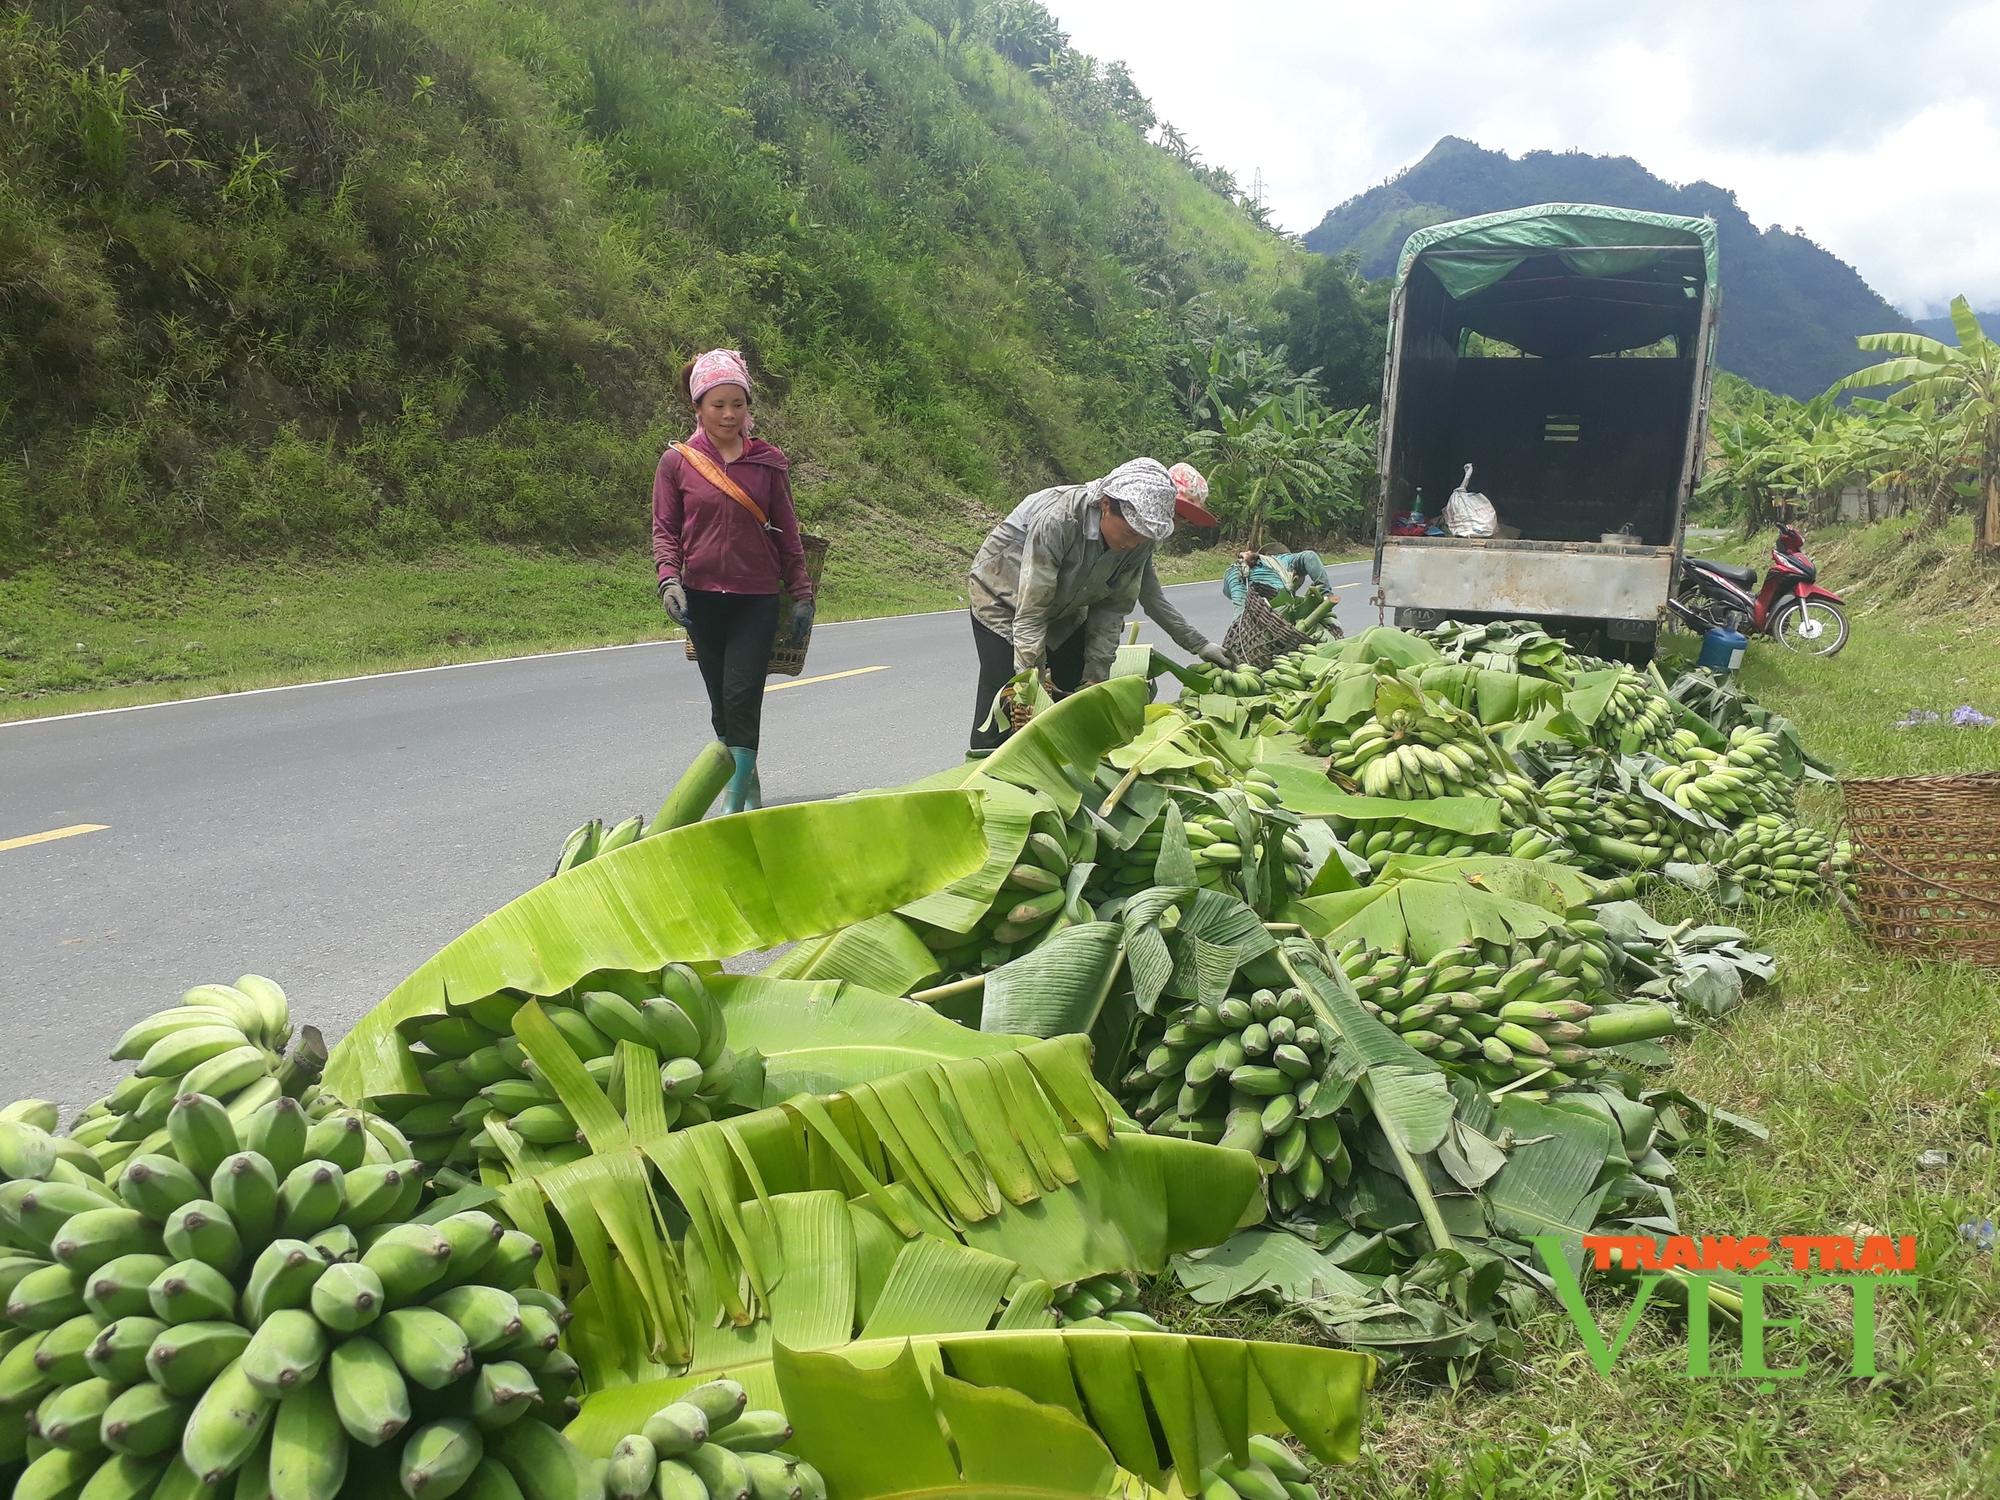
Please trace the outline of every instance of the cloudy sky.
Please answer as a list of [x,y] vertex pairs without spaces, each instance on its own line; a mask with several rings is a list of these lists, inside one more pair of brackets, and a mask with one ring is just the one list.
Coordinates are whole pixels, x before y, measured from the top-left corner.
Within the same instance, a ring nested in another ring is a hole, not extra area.
[[1797,228],[1857,267],[1880,293],[1915,316],[1938,312],[1961,290],[1980,308],[2000,307],[2000,1],[1692,0],[1671,7],[1562,0],[1412,0],[1370,7],[1276,0],[1226,7],[1188,0],[1049,0],[1077,47],[1107,61],[1123,57],[1161,114],[1247,185],[1260,169],[1279,223],[1302,233],[1332,207],[1421,157],[1440,135],[1454,134],[1511,154],[1541,148],[1631,156],[1670,182],[1704,179],[1732,190],[1755,222]]

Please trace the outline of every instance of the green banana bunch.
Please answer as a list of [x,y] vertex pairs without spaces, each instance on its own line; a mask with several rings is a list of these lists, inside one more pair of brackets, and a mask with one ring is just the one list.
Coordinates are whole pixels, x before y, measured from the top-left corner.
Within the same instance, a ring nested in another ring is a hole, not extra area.
[[566,837],[551,875],[551,879],[598,856],[610,853],[637,841],[646,835],[646,818],[634,815],[607,828],[603,820],[593,819],[573,831]]
[[1183,1006],[1141,1031],[1137,1065],[1121,1079],[1122,1095],[1133,1117],[1150,1131],[1248,1150],[1275,1159],[1280,1170],[1271,1185],[1273,1200],[1284,1213],[1325,1198],[1331,1183],[1345,1183],[1352,1164],[1329,1118],[1346,1098],[1346,1088],[1325,1083],[1333,1043],[1317,1027],[1310,1004],[1299,990],[1260,989]]
[[1451,796],[1499,797],[1511,803],[1527,799],[1533,784],[1498,761],[1475,726],[1466,721],[1413,715],[1406,709],[1396,709],[1386,721],[1371,717],[1330,745],[1331,771],[1355,784],[1362,795],[1410,800]]
[[1141,1290],[1135,1278],[1124,1272],[1092,1277],[1075,1284],[1068,1293],[1054,1299],[1052,1308],[1065,1325],[1087,1327],[1115,1327],[1138,1332],[1164,1332],[1165,1327],[1142,1310]]
[[[304,1027],[289,1057],[285,1053],[294,1033],[283,989],[267,978],[245,974],[234,985],[204,984],[187,991],[180,1004],[143,1019],[127,1030],[112,1055],[115,1060],[135,1062],[135,1071],[110,1094],[85,1108],[72,1124],[68,1139],[93,1153],[103,1174],[113,1174],[129,1159],[176,1149],[172,1121],[177,1100],[193,1095],[217,1101],[234,1123],[278,1097],[292,1098],[311,1108],[319,1104],[317,1077],[327,1054],[316,1028]],[[205,1127],[185,1118],[197,1143]],[[329,1111],[339,1103],[328,1097],[321,1108]]]
[[[140,1155],[96,1192],[61,1181],[11,1183],[0,1220],[19,1237],[46,1244],[48,1259],[12,1278],[5,1317],[20,1333],[0,1363],[0,1411],[34,1404],[40,1446],[66,1454],[91,1493],[142,1494],[176,1462],[200,1488],[242,1473],[237,1492],[334,1500],[347,1480],[352,1444],[372,1450],[405,1433],[400,1470],[412,1493],[452,1494],[486,1457],[483,1436],[545,1405],[548,1420],[567,1420],[575,1363],[558,1348],[563,1305],[529,1284],[542,1246],[477,1209],[448,1215],[433,1225],[408,1224],[424,1184],[414,1159],[375,1170],[364,1163],[362,1140],[375,1140],[351,1113],[307,1127],[296,1101],[280,1097],[252,1116],[238,1138],[207,1143],[216,1164],[205,1185],[183,1156]],[[352,1164],[308,1156],[284,1174],[258,1150],[229,1150],[247,1136],[272,1146],[280,1163],[325,1147]],[[209,1099],[205,1122],[221,1133],[229,1117]]]
[[1671,1034],[1682,1024],[1670,1006],[1618,1004],[1610,983],[1631,958],[1594,919],[1572,918],[1534,944],[1479,942],[1441,951],[1422,964],[1401,953],[1383,953],[1352,940],[1335,957],[1366,1009],[1415,1048],[1433,1057],[1451,1071],[1532,1099],[1585,1086],[1611,1066],[1597,1049]]
[[1716,851],[1715,863],[1742,886],[1747,895],[1760,899],[1822,895],[1832,888],[1853,896],[1852,851],[1848,840],[1836,840],[1819,829],[1790,822],[1774,814],[1762,814],[1739,825]]
[[629,1434],[615,1445],[603,1471],[603,1495],[618,1500],[826,1500],[825,1482],[814,1467],[783,1449],[793,1430],[781,1412],[749,1409],[744,1388],[732,1380],[717,1380],[695,1387],[649,1417],[640,1432]]
[[1377,874],[1396,854],[1461,857],[1477,854],[1518,854],[1521,835],[1531,832],[1525,829],[1510,833],[1474,835],[1442,830],[1409,818],[1375,818],[1358,821],[1342,817],[1328,820],[1331,827],[1353,853],[1365,858]]
[[[531,1152],[538,1168],[578,1159],[590,1150],[557,1088],[523,1046],[515,1025],[530,997],[504,990],[406,1023],[402,1033],[416,1050],[430,1098],[417,1097],[396,1119],[427,1176],[449,1169],[458,1175],[478,1165],[511,1175]],[[640,1065],[657,1072],[668,1126],[685,1126],[759,1107],[762,1103],[763,1059],[755,1051],[738,1054],[727,1046],[724,1016],[697,971],[672,963],[654,973],[606,970],[587,975],[568,992],[540,1000],[538,1007],[593,1083],[623,1112],[628,1068]]]

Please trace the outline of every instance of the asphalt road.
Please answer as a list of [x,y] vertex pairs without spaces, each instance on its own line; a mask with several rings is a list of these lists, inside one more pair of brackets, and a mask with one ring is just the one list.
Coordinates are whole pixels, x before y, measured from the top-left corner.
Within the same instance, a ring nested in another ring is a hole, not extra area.
[[[337,1038],[403,976],[461,931],[545,877],[567,832],[587,818],[649,813],[711,734],[701,679],[676,642],[433,669],[0,726],[0,1098],[51,1097],[68,1112],[105,1092],[127,1068],[106,1058],[124,1028],[197,984],[255,971],[280,981],[297,1016]],[[801,680],[777,679],[766,706],[762,781],[767,803],[807,800],[914,780],[958,759],[967,741],[975,660],[963,612],[822,625]],[[1169,590],[1195,626],[1219,639],[1230,618],[1218,586],[1210,582]],[[1366,563],[1331,568],[1349,633],[1376,622],[1364,603]],[[8,848],[7,841],[86,823],[102,830]],[[1141,640],[1166,644],[1148,621]]]

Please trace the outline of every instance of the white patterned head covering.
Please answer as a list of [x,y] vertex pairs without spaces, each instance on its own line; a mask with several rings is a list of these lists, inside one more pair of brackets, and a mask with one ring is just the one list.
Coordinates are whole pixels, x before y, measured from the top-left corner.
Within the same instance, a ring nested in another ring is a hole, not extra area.
[[1117,500],[1125,521],[1149,541],[1158,542],[1170,536],[1174,530],[1176,487],[1166,468],[1154,458],[1140,457],[1122,464],[1095,484],[1096,495]]

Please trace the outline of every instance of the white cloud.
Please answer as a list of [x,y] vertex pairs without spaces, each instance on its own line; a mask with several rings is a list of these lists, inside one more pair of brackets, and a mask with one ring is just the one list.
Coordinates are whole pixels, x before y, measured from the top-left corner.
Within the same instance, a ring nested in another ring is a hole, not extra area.
[[1732,190],[1755,222],[1796,227],[1854,265],[1889,299],[1921,316],[1963,290],[1981,307],[2000,307],[2000,95],[1991,80],[2000,51],[2000,0],[1890,5],[1861,0],[1620,6],[1571,0],[1416,0],[1374,8],[1283,0],[1223,9],[1189,0],[1055,0],[1051,7],[1081,50],[1131,63],[1139,85],[1205,155],[1247,183],[1260,170],[1279,223],[1304,231],[1332,207],[1414,161],[1446,133],[1514,154],[1541,148],[1629,156],[1668,181],[1707,180]]

